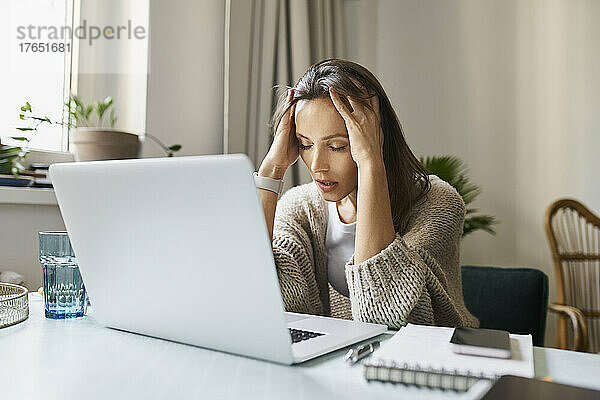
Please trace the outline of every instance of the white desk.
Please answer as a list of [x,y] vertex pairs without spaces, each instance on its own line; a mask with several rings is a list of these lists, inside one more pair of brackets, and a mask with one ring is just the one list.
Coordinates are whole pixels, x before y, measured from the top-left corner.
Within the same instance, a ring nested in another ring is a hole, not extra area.
[[[0,398],[7,399],[197,399],[336,399],[466,398],[464,394],[381,383],[368,383],[362,376],[362,366],[348,366],[342,360],[344,349],[297,366],[289,367],[100,327],[93,318],[93,312],[84,318],[73,320],[49,320],[43,316],[43,299],[37,294],[30,294],[30,318],[23,323],[0,330]],[[543,348],[534,348],[536,377],[551,376],[558,382],[600,389],[600,356]]]

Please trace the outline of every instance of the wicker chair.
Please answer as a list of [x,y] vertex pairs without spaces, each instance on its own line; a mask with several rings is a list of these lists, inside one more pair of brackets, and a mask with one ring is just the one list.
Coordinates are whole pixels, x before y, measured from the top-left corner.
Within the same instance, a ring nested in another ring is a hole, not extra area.
[[[557,280],[557,303],[549,304],[549,310],[559,314],[557,337],[557,347],[580,351],[600,352],[600,218],[579,202],[573,199],[559,199],[550,205],[546,212],[545,226],[554,262]],[[571,322],[573,329],[572,335],[567,334],[567,317]]]

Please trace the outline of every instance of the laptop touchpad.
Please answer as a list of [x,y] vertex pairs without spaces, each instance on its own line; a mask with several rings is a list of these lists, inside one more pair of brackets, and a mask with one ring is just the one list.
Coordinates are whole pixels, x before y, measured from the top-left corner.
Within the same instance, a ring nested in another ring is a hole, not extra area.
[[301,315],[295,314],[285,313],[286,321],[286,323],[290,323],[308,318],[310,316],[305,315]]

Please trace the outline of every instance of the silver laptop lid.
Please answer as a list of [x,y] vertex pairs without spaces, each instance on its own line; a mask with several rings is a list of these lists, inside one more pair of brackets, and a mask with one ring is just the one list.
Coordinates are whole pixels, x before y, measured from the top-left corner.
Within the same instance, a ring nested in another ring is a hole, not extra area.
[[167,339],[288,364],[293,362],[290,337],[286,327],[283,303],[259,195],[253,181],[253,165],[245,155],[207,156],[68,163],[51,165],[50,173],[61,212],[80,266],[81,273],[92,303],[95,319],[107,326]]

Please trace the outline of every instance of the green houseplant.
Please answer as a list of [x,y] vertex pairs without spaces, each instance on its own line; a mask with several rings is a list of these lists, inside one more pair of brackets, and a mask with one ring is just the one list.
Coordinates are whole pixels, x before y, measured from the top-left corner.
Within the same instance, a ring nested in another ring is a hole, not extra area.
[[469,206],[481,192],[481,188],[475,184],[471,182],[467,174],[468,170],[462,160],[454,156],[432,156],[428,157],[421,157],[420,161],[429,174],[434,174],[454,187],[461,196],[466,206],[466,212],[462,237],[478,230],[483,230],[491,234],[495,234],[494,226],[500,222],[493,216],[477,214],[478,210]]
[[[19,173],[26,169],[21,164],[28,153],[27,150],[19,146],[14,146],[4,145],[0,143],[0,175],[12,175],[18,179]],[[29,143],[29,138],[25,136],[12,136],[10,139]],[[28,131],[28,128],[16,128],[22,131]],[[22,111],[26,106],[30,107],[28,102],[25,106],[21,107]]]
[[[64,105],[68,116],[67,122],[52,121],[49,117],[33,114],[30,102],[21,107],[20,119],[28,122],[29,126],[16,128],[23,132],[31,132],[36,131],[40,125],[46,123],[66,126],[70,129],[74,128],[71,132],[71,141],[74,147],[76,161],[133,158],[138,157],[141,144],[138,135],[114,128],[117,118],[113,108],[113,100],[110,96],[101,101],[97,101],[92,104],[85,104],[79,97],[71,95],[69,101]],[[169,158],[183,147],[178,144],[167,146],[154,136],[147,133],[145,136],[157,143]]]
[[20,162],[26,157],[27,151],[22,148],[18,146],[12,146],[4,145],[0,144],[0,175],[12,175],[16,176],[25,169]]

